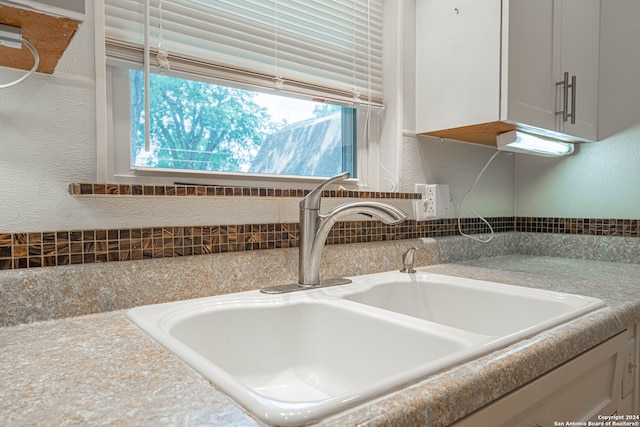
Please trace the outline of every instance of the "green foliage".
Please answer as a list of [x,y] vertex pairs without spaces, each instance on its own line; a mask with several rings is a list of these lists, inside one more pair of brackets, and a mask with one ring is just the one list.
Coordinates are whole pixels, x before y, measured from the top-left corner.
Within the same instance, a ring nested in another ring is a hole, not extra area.
[[267,111],[254,102],[252,92],[190,80],[155,74],[151,75],[150,112],[150,133],[152,153],[144,153],[144,74],[139,71],[130,71],[131,84],[132,144],[133,156],[138,166],[203,170],[240,171],[243,164],[248,163],[259,148],[267,133],[272,131]]

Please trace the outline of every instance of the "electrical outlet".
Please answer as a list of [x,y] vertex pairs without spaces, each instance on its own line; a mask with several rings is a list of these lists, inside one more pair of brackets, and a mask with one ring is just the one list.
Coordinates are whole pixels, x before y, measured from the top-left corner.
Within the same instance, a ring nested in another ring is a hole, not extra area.
[[436,185],[426,185],[426,191],[424,195],[426,211],[427,218],[435,218],[437,215],[437,204]]
[[415,216],[418,221],[422,220],[442,218],[446,217],[448,213],[449,199],[449,189],[448,185],[442,184],[433,184],[429,185],[425,184],[415,184],[415,192],[422,194],[422,198],[418,200],[414,201],[414,210]]
[[422,195],[421,199],[413,200],[414,216],[417,221],[424,221],[428,219],[427,214],[426,191],[427,184],[415,184],[415,192]]

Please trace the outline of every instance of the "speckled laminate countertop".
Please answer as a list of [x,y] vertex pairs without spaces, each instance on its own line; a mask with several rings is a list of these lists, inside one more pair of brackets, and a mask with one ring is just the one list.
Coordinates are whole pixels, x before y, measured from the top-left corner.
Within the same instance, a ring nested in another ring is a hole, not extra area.
[[[0,396],[0,426],[129,425],[145,426],[186,425],[254,426],[261,424],[235,404],[223,393],[149,338],[124,318],[125,311],[111,312],[0,328],[0,376],[3,384]],[[325,420],[320,425],[446,426],[632,325],[640,321],[640,265],[558,258],[512,255],[420,268],[426,271],[587,295],[603,299],[609,307],[437,375]]]

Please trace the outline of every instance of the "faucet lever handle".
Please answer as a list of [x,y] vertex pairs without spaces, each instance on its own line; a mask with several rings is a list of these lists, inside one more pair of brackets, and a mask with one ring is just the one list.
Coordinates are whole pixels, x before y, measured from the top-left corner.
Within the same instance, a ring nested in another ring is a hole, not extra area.
[[415,252],[419,251],[419,247],[414,247],[407,250],[403,255],[403,263],[404,267],[399,271],[402,273],[414,273],[418,272],[414,269],[414,260]]
[[300,209],[320,209],[320,203],[323,191],[328,186],[335,183],[344,181],[350,177],[350,172],[345,172],[335,176],[326,180],[316,187],[301,200],[300,205]]

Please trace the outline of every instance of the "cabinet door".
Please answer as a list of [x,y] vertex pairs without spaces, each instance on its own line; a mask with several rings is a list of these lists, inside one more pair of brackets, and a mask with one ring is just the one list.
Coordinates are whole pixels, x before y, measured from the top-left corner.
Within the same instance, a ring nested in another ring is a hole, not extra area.
[[[418,0],[416,4],[416,132],[441,136],[436,131],[463,129],[468,133],[478,134],[484,131],[479,124],[490,125],[500,122],[511,126],[515,124],[563,133],[585,140],[597,140],[598,92],[599,0],[458,0],[454,2],[443,0]],[[446,136],[472,142],[495,144],[495,135],[490,134],[487,141],[461,138],[460,132]],[[576,85],[558,85],[566,71],[570,83],[575,75]],[[567,117],[558,114],[564,106],[566,100]]]
[[495,121],[499,119],[500,93],[500,78],[501,0],[461,0],[454,2],[446,0],[418,0],[416,6],[416,131],[420,133]]
[[453,427],[474,427],[479,426],[510,427],[553,426],[556,422],[573,421],[598,421],[598,415],[611,415],[619,411],[627,336],[627,331],[621,333],[491,404],[483,408],[454,424]]
[[553,56],[553,25],[554,7],[553,0],[510,0],[503,3],[503,19],[508,24],[507,37],[503,42],[503,62],[506,67],[503,81],[507,84],[503,89],[502,110],[501,119],[549,130],[554,130],[556,125],[556,95]]
[[568,92],[567,106],[570,114],[575,115],[575,124],[570,118],[566,121],[562,121],[562,116],[557,116],[556,123],[556,130],[566,134],[590,140],[597,141],[598,95],[599,33],[600,0],[556,0],[554,7],[555,22],[554,45],[558,47],[554,54],[555,69],[554,73],[558,81],[562,81],[564,73],[568,73],[570,83],[575,76],[575,87],[565,92],[562,86],[558,86],[558,112],[565,105],[564,94]]
[[[508,40],[503,41],[504,48],[503,59],[508,65],[506,72],[508,84],[503,90],[502,105],[506,105],[501,114],[501,119],[559,132],[587,140],[597,140],[598,90],[599,0],[510,0],[505,2],[503,13],[508,23]],[[566,109],[567,117],[555,113]],[[567,72],[567,85],[556,83],[563,82]],[[575,77],[575,87],[571,84]]]

